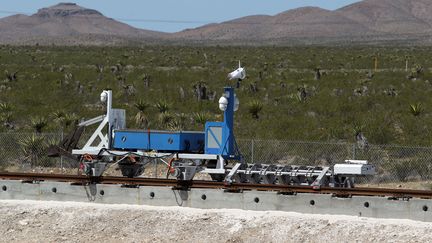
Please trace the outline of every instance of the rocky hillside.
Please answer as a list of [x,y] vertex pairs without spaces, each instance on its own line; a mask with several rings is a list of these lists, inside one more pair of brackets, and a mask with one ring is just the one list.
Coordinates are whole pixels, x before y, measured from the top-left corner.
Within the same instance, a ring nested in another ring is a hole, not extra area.
[[429,0],[367,0],[347,6],[334,12],[343,15],[345,17],[363,25],[372,30],[382,33],[405,34],[418,34],[431,33],[432,16],[430,14],[432,11],[432,2]]
[[104,16],[98,11],[84,8],[73,3],[61,3],[54,6],[41,9],[36,13],[30,16],[19,14],[0,19],[0,42],[4,43],[25,44],[33,44],[34,42],[49,43],[51,42],[58,43],[80,44],[85,43],[93,44],[102,43],[116,43],[123,41],[137,39],[152,39],[164,37],[164,33],[138,29]]
[[314,7],[306,7],[287,11],[274,16],[250,16],[214,25],[206,26],[177,33],[175,37],[180,37],[188,39],[235,40],[253,40],[257,41],[277,39],[282,40],[288,38],[297,38],[336,37],[359,37],[365,34],[370,34],[375,33],[365,26],[338,13]]
[[428,0],[365,0],[334,11],[313,7],[307,7],[291,10],[272,16],[250,16],[234,20],[187,30],[177,33],[175,37],[191,40],[212,41],[218,40],[231,41],[244,41],[260,43],[271,42],[288,44],[293,43],[339,43],[343,42],[350,43],[354,42],[369,43],[394,41],[421,44],[426,44],[430,43],[432,31],[432,18],[430,14],[432,10],[432,2]]

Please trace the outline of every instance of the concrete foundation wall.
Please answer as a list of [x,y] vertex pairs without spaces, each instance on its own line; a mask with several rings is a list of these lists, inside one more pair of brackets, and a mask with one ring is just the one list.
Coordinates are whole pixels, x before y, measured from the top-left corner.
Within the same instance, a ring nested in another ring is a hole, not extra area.
[[368,197],[358,196],[350,198],[338,198],[325,194],[309,194],[285,195],[274,192],[248,191],[236,193],[212,189],[192,189],[188,191],[173,190],[169,187],[149,187],[129,188],[116,185],[105,185],[101,184],[85,186],[59,182],[42,182],[35,184],[23,183],[19,181],[2,180],[0,184],[0,199],[37,200],[68,201],[103,203],[110,204],[130,204],[164,206],[181,206],[207,209],[212,208],[232,208],[248,210],[269,211],[285,211],[315,214],[331,214],[381,218],[408,219],[432,222],[432,200],[421,199],[399,200],[390,199],[385,197]]

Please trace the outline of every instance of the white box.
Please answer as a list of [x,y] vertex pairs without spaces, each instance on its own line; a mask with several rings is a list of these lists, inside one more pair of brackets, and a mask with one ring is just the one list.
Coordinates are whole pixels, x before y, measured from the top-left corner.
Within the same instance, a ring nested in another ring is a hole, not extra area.
[[376,175],[375,166],[368,164],[337,164],[333,167],[333,171],[334,175]]

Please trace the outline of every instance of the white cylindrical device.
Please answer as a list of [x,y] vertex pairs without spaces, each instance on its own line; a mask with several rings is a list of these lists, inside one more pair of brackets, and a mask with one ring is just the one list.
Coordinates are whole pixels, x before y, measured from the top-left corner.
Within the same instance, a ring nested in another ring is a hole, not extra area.
[[107,101],[108,95],[106,91],[103,91],[100,95],[100,100],[102,103],[106,103]]
[[227,109],[228,103],[228,99],[226,97],[222,96],[219,100],[219,108],[221,111],[225,111]]

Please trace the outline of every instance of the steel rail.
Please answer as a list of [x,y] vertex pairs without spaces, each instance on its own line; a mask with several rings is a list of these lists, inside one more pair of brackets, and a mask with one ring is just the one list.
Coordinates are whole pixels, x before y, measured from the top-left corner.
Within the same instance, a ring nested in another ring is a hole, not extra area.
[[109,184],[117,184],[133,186],[159,186],[172,187],[175,189],[196,188],[209,189],[221,189],[234,192],[247,190],[254,191],[274,191],[283,194],[310,193],[321,194],[330,194],[339,197],[366,196],[372,196],[387,197],[397,199],[406,199],[413,198],[432,199],[432,190],[391,189],[387,188],[370,188],[366,187],[348,188],[320,187],[271,184],[260,184],[238,183],[228,184],[221,182],[199,180],[189,181],[180,181],[173,179],[143,178],[142,177],[132,178],[108,176],[98,177],[91,177],[83,175],[42,174],[38,173],[22,173],[0,172],[0,179],[5,180],[20,180],[24,182],[53,181],[86,184],[90,183]]

